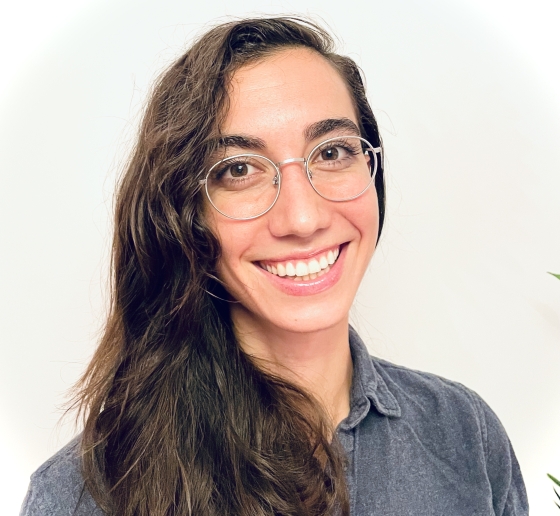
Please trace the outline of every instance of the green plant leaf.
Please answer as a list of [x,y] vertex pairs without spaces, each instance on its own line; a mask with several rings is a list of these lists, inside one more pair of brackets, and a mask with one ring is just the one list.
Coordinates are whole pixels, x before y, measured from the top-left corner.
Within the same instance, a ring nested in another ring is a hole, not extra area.
[[[559,480],[550,474],[547,474],[547,475],[556,485],[560,486],[560,480]],[[554,492],[558,499],[560,500],[560,495],[556,489],[554,489]],[[555,504],[560,510],[560,504],[559,506],[558,502],[555,502]]]
[[548,273],[557,278],[560,279],[560,274],[555,274],[551,272],[548,272]]

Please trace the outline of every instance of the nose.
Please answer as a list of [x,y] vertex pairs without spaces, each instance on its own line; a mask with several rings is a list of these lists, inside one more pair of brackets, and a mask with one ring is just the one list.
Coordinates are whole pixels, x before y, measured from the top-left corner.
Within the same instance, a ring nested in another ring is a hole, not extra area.
[[304,160],[299,158],[286,160],[278,164],[281,171],[280,194],[273,208],[269,213],[269,227],[272,234],[278,237],[283,237],[292,235],[305,238],[311,236],[317,231],[328,227],[331,222],[332,208],[329,204],[333,203],[323,198],[316,193],[307,177]]

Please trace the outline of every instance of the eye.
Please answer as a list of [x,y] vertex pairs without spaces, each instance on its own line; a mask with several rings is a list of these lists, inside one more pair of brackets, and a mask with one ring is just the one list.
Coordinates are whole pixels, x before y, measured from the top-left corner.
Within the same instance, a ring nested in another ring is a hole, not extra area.
[[332,168],[355,161],[356,157],[362,154],[361,149],[361,144],[359,139],[349,139],[341,141],[327,142],[318,148],[311,156],[310,163],[320,166]]
[[273,180],[277,173],[273,163],[261,156],[255,155],[238,155],[222,160],[210,169],[208,177],[208,188],[214,192],[221,191],[238,191],[250,189],[256,189],[269,187],[274,184]]
[[339,147],[336,147],[332,146],[334,147],[329,147],[325,149],[321,150],[321,154],[320,155],[322,160],[335,160],[339,158]]
[[319,147],[313,155],[313,159],[318,162],[335,162],[339,160],[348,160],[363,153],[360,140],[357,138],[346,138],[346,139],[335,141],[329,141]]
[[242,158],[237,158],[231,161],[227,160],[215,171],[215,180],[231,180],[248,178],[259,172],[259,168],[256,163],[253,163],[246,159]]
[[246,176],[249,172],[249,165],[246,163],[235,163],[230,166],[228,170],[232,177],[239,177]]

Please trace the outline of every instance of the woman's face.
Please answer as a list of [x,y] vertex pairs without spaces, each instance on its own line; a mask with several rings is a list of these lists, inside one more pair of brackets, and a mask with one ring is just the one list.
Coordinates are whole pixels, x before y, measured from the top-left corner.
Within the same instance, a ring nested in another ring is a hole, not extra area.
[[[226,218],[208,205],[206,211],[210,224],[221,243],[222,255],[219,265],[219,274],[233,298],[240,302],[231,305],[234,324],[266,332],[280,329],[296,332],[312,332],[347,323],[349,310],[375,247],[378,230],[378,209],[376,192],[372,184],[362,196],[351,201],[335,202],[324,199],[315,192],[308,180],[301,161],[281,166],[282,178],[279,198],[271,210],[258,218],[242,221]],[[323,57],[306,49],[288,49],[257,63],[240,68],[233,76],[230,89],[230,109],[220,133],[229,144],[225,151],[227,155],[258,152],[276,163],[290,158],[307,156],[312,148],[328,138],[357,133],[358,122],[352,100],[345,84],[339,75]],[[299,273],[306,271],[302,264],[315,271],[318,266],[323,271],[314,276],[293,277],[279,275],[293,267]],[[251,148],[252,142],[258,143],[258,148]],[[325,268],[337,255],[336,262]]]

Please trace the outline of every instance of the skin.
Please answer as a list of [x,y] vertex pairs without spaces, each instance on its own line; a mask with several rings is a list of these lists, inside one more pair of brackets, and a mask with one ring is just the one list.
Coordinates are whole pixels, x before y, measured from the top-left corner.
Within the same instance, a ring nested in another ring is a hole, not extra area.
[[[244,351],[257,358],[273,372],[301,386],[320,400],[336,425],[348,415],[352,370],[348,336],[348,315],[359,285],[374,252],[379,221],[376,192],[373,185],[359,198],[345,202],[334,202],[323,199],[312,189],[301,163],[291,163],[282,167],[282,181],[280,195],[274,207],[266,214],[253,220],[239,221],[228,219],[208,206],[207,213],[211,227],[221,242],[222,252],[219,273],[236,303],[232,303],[231,312],[235,329]],[[277,162],[290,158],[307,156],[313,147],[327,138],[349,133],[348,129],[333,131],[310,140],[305,138],[305,132],[311,125],[326,119],[348,119],[358,124],[355,108],[346,85],[336,70],[321,56],[307,49],[286,50],[238,70],[232,78],[230,89],[230,108],[222,129],[222,134],[258,138],[265,144],[263,149],[226,148],[229,155],[247,152],[259,153]],[[320,292],[309,295],[295,295],[278,288],[270,274],[258,266],[259,261],[302,257],[342,244],[344,250],[341,254],[338,277]]]

